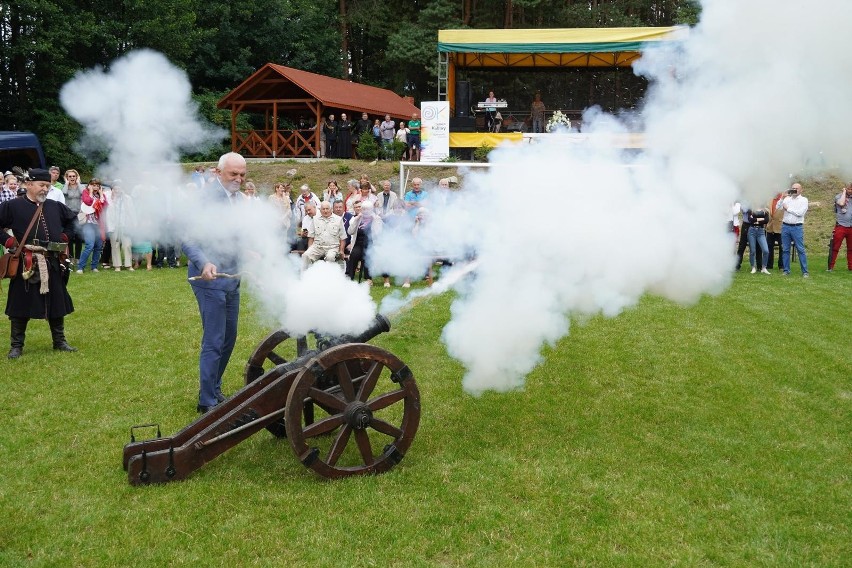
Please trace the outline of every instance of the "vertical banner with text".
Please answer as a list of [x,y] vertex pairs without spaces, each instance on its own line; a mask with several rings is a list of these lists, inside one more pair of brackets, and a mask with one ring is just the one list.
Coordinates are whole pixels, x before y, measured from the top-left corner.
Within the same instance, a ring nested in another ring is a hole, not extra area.
[[439,162],[449,156],[449,124],[450,110],[448,101],[423,101],[421,105],[421,161],[428,162]]

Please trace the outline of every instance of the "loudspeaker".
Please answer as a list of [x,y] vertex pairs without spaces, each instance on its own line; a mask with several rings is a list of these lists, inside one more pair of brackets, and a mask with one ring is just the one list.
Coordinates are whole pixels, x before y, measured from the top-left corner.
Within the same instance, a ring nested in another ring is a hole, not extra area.
[[469,81],[456,81],[455,100],[456,117],[461,118],[466,118],[470,117],[471,97],[471,87]]
[[450,118],[450,132],[476,132],[475,118],[471,117],[459,117],[457,118]]

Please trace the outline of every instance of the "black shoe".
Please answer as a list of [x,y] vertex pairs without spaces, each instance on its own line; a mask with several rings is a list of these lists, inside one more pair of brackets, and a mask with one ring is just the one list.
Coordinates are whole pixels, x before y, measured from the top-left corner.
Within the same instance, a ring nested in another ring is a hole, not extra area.
[[202,413],[200,414],[205,414],[215,407],[213,406],[209,406],[197,405],[197,412]]
[[18,347],[12,347],[8,353],[7,358],[12,359],[16,359],[21,357],[22,355],[22,348]]
[[224,402],[226,399],[226,398],[221,392],[217,392],[216,395],[217,402],[220,403]]
[[77,348],[72,347],[66,342],[62,342],[57,344],[54,344],[53,348],[55,351],[70,352],[78,352]]

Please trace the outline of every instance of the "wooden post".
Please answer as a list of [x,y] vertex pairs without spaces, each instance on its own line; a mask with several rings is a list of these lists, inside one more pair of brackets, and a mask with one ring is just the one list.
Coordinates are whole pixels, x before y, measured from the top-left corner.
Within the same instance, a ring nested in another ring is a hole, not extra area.
[[237,115],[236,104],[232,102],[231,105],[232,116],[231,117],[231,128],[232,148],[232,152],[236,152],[237,145],[236,138],[236,117]]
[[277,159],[278,155],[278,132],[277,128],[278,124],[277,101],[273,101],[273,116],[272,120],[273,124],[272,133],[272,157]]

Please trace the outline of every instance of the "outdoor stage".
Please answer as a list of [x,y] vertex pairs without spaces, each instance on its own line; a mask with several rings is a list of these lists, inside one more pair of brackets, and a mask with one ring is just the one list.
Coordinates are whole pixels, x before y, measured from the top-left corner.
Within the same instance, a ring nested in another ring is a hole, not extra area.
[[556,134],[550,133],[523,133],[519,132],[501,133],[493,133],[449,132],[449,144],[451,148],[476,148],[486,145],[492,147],[497,147],[503,144],[534,143],[557,136],[566,144],[605,144],[612,147],[631,149],[640,149],[644,147],[644,135],[640,133],[632,133],[617,135],[605,134],[565,133]]

